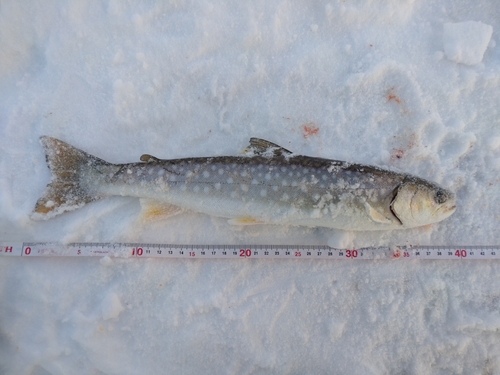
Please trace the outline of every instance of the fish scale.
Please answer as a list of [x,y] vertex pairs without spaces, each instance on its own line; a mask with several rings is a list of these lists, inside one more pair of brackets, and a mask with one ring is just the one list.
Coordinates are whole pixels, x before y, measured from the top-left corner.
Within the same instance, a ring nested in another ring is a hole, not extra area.
[[[115,188],[120,189],[124,195],[162,199],[169,203],[195,210],[198,204],[194,205],[185,200],[199,201],[190,195],[194,194],[204,200],[224,198],[231,201],[230,207],[240,206],[253,216],[263,218],[263,205],[271,206],[275,221],[282,221],[289,212],[291,207],[295,208],[294,217],[307,218],[313,215],[326,214],[337,208],[341,194],[345,195],[343,200],[368,197],[374,202],[384,200],[387,191],[394,189],[402,179],[397,177],[383,180],[388,189],[380,189],[360,187],[359,178],[356,174],[365,172],[342,171],[336,174],[327,171],[331,166],[331,161],[318,159],[310,161],[304,166],[294,163],[283,165],[261,157],[253,158],[223,157],[202,159],[163,161],[153,162],[146,165],[130,164],[124,165],[117,174],[105,181],[103,193],[107,193]],[[207,213],[218,216],[228,215],[222,207]],[[248,203],[255,203],[255,207],[249,206]],[[273,220],[268,214],[266,220]],[[147,182],[146,186],[137,182]],[[375,182],[376,176],[371,177]]]

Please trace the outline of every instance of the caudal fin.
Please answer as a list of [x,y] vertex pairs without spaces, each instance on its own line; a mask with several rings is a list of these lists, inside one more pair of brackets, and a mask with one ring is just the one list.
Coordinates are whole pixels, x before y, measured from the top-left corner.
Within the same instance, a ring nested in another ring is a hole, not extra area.
[[41,136],[40,141],[45,150],[47,163],[53,175],[52,180],[47,186],[45,191],[42,196],[37,202],[33,213],[32,218],[36,220],[43,219],[48,219],[67,211],[71,211],[81,207],[87,203],[103,198],[88,188],[88,184],[83,184],[82,181],[90,181],[93,175],[99,175],[100,170],[107,167],[112,167],[113,165],[57,139],[51,137]]

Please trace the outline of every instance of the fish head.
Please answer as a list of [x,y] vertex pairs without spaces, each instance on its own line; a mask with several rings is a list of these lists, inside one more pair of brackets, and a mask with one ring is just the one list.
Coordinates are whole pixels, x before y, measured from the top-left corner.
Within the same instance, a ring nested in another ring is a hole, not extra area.
[[411,228],[435,223],[445,219],[454,213],[456,209],[456,197],[454,193],[431,182],[414,177],[408,177],[400,185],[391,203],[391,211],[401,222],[404,227]]

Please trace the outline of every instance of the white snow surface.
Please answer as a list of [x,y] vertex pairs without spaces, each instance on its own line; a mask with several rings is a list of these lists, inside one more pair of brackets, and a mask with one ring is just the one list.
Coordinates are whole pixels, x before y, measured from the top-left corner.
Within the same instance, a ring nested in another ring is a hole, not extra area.
[[493,30],[491,26],[480,22],[468,21],[467,22],[451,23],[445,23],[443,39],[444,49],[447,58],[455,62],[470,65],[475,65],[481,62],[484,54],[490,42]]
[[[0,221],[1,241],[130,242],[205,244],[328,244],[352,247],[404,244],[439,245],[500,245],[500,50],[495,46],[500,28],[500,2],[453,0],[418,2],[412,0],[362,1],[160,1],[136,2],[62,1],[23,1],[3,2],[0,8]],[[196,260],[61,258],[4,258],[0,258],[0,374],[272,374],[500,374],[500,261],[458,261]],[[144,152],[163,158],[239,154],[252,136],[267,139],[300,154],[376,165],[429,178],[458,193],[458,207],[454,216],[432,226],[404,231],[346,233],[329,229],[276,226],[230,226],[227,220],[190,212],[146,225],[139,220],[140,201],[122,196],[105,199],[46,221],[34,222],[29,216],[50,178],[39,136],[55,136],[112,163],[136,162]],[[470,39],[460,30],[469,20],[492,27],[473,29]],[[451,39],[462,55],[452,58],[444,41]],[[455,32],[446,24],[463,25]]]

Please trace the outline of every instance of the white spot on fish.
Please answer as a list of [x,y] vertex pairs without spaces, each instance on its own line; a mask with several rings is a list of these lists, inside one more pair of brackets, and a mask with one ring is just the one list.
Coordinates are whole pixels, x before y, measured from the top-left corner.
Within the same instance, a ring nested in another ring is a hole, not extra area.
[[286,193],[284,193],[281,198],[281,200],[286,201],[290,200],[289,199],[289,195]]
[[197,193],[198,191],[199,193],[200,187],[197,185],[196,185],[193,187],[193,191]]
[[271,178],[271,174],[269,173],[268,173],[265,175],[265,179],[268,180],[272,179]]
[[236,191],[234,191],[230,193],[230,197],[232,198],[236,198],[237,194]]
[[272,190],[276,192],[277,190],[278,192],[278,187],[279,186],[276,185],[272,186]]
[[165,170],[161,168],[160,168],[157,173],[160,177],[161,176],[165,174]]
[[328,178],[329,177],[325,174],[322,175],[322,180],[326,181]]
[[188,185],[184,184],[182,186],[181,184],[180,190],[184,192],[185,190],[186,192],[187,187],[187,186]]
[[207,178],[211,175],[210,174],[208,171],[204,171],[203,173],[203,177],[206,178]]
[[259,184],[259,181],[257,179],[253,179],[251,182],[252,186],[253,185]]
[[214,171],[218,168],[217,167],[216,165],[212,165],[211,168],[212,171]]
[[240,173],[242,174],[240,175],[243,177],[245,177],[249,174],[245,171],[244,171]]
[[221,167],[218,171],[218,174],[221,175],[225,172],[224,171]]
[[215,183],[214,187],[215,187],[216,190],[220,190],[221,188],[221,183]]
[[[187,176],[188,178],[192,176],[193,176],[194,173],[192,171],[188,171],[186,174],[186,178]],[[180,170],[183,171],[183,170],[184,169]]]
[[267,195],[267,191],[266,189],[262,189],[260,192],[260,196],[262,197],[266,197]]
[[288,176],[289,175],[291,178],[293,176],[293,172],[289,172]]
[[233,182],[233,180],[230,176],[227,180],[228,185],[229,184],[232,184]]
[[328,172],[332,173],[334,172],[338,172],[340,168],[339,166],[333,163],[327,168]]
[[314,209],[311,214],[311,218],[320,218],[322,216],[321,211],[320,209]]
[[210,187],[209,186],[205,186],[207,187],[203,187],[205,188],[203,189],[204,193],[208,193],[210,191]]
[[287,180],[282,180],[282,186],[287,186]]
[[127,174],[132,174],[132,170],[131,169],[127,169]]
[[244,184],[241,184],[240,187],[242,191],[247,192],[248,192],[249,188],[248,185]]

